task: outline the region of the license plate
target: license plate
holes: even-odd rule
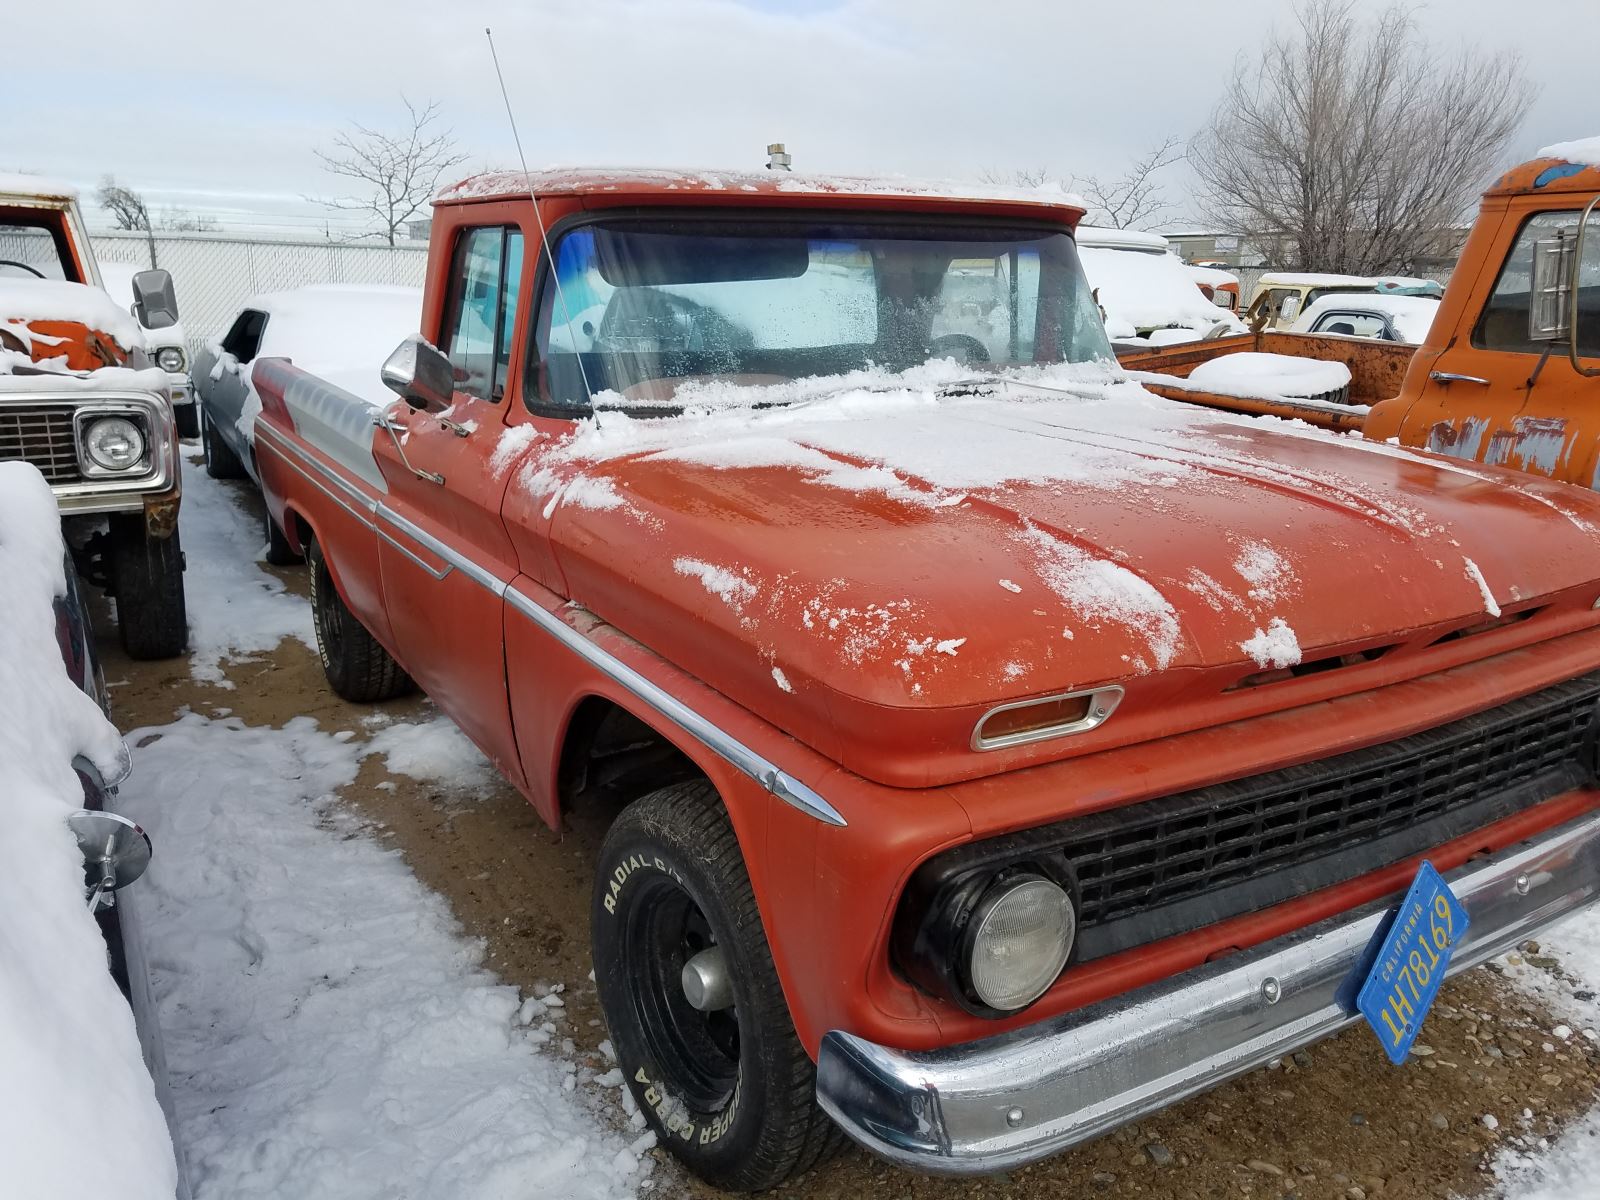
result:
[[[1440,987],[1453,952],[1465,934],[1470,918],[1432,863],[1424,862],[1397,911],[1358,995],[1357,1006],[1375,1032],[1391,1062],[1399,1066],[1406,1060]]]

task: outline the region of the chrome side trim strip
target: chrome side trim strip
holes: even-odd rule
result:
[[[495,596],[504,596],[509,583],[478,563],[429,533],[385,504],[378,504],[376,513],[381,519],[413,539],[416,543],[443,560],[449,567],[459,570],[468,578]],[[390,536],[384,534],[385,539],[404,552],[404,548]],[[450,573],[448,568],[442,576],[434,573],[434,569],[422,564],[430,573],[441,579]],[[415,561],[421,562],[415,555],[405,552]]]
[[[894,1162],[932,1173],[966,1175],[1006,1170],[1057,1153],[1308,1045],[1358,1021],[1354,1000],[1399,896],[1394,896],[1114,998],[1004,1034],[924,1051],[895,1050],[836,1029],[824,1035],[818,1060],[817,1100],[853,1139]],[[1483,860],[1469,862],[1446,877],[1470,915],[1470,925],[1447,970],[1451,976],[1514,948],[1549,925],[1600,900],[1600,814],[1591,813]],[[1369,1053],[1382,1054],[1374,1038]]]
[[[291,444],[274,433],[263,441],[261,434],[270,427],[258,423],[256,437],[257,446],[266,445],[280,454],[286,464],[304,478],[314,487],[368,529],[374,529],[372,518],[377,508],[376,503],[368,500]],[[321,481],[325,478],[338,485],[345,493],[355,496],[361,506],[359,510]]]
[[[376,528],[376,535],[413,563],[435,581],[441,581],[448,577],[455,569],[452,563],[447,561],[443,568],[436,568],[425,560],[383,528]]]
[[[848,825],[844,817],[816,791],[792,777],[624,663],[512,586],[505,589],[505,599],[510,605],[579,656],[681,728],[783,802],[826,824],[842,827]]]

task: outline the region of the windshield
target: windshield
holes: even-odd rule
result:
[[[546,406],[585,409],[591,393],[616,392],[629,402],[665,403],[684,382],[718,380],[741,384],[768,384],[875,367],[898,371],[944,357],[978,368],[1112,358],[1097,308],[1084,281],[1072,239],[1065,231],[909,220],[855,224],[831,219],[770,221],[675,218],[607,221],[571,230],[553,246],[560,289],[545,287],[537,326],[539,378],[526,390]]]

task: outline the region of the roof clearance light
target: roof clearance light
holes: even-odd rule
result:
[[[989,751],[1089,731],[1104,723],[1113,713],[1123,697],[1123,688],[1113,687],[1075,692],[999,706],[987,712],[974,729],[971,746],[974,750]]]

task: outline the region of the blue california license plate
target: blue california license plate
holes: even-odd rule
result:
[[[1424,862],[1398,910],[1358,995],[1357,1007],[1376,1033],[1391,1061],[1398,1066],[1406,1060],[1440,987],[1453,952],[1465,934],[1469,921],[1467,912],[1431,863]]]

